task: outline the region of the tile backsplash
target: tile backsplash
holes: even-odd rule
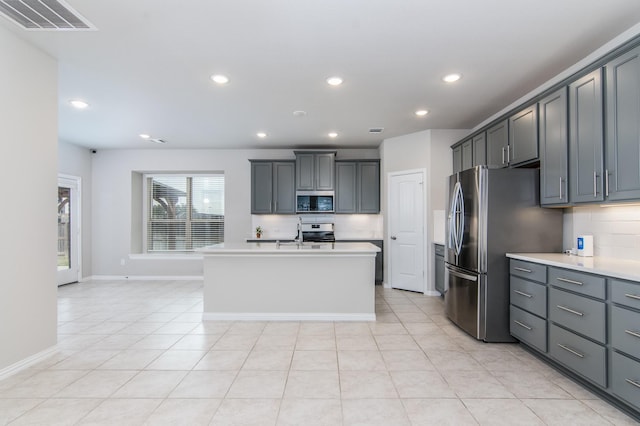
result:
[[[577,235],[594,235],[594,256],[614,257],[623,259],[640,260],[640,205],[617,205],[612,207],[591,206],[570,208],[565,210],[565,227],[564,231],[565,249],[575,248]]]
[[[347,215],[302,215],[303,220],[333,221],[335,224],[335,233],[336,239],[382,239],[383,235],[383,224],[382,215],[359,214]],[[299,215],[252,215],[252,231],[259,225],[263,230],[263,239],[291,239],[296,236],[298,220]],[[246,238],[255,238],[255,232],[249,232]]]

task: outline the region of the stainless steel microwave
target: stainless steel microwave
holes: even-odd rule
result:
[[[296,191],[296,213],[332,213],[336,210],[334,206],[335,192],[334,191]]]

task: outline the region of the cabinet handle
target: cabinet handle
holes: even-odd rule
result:
[[[608,169],[605,169],[605,196],[608,197],[609,195],[609,173]]]
[[[640,338],[640,334],[636,332],[629,330],[625,330],[625,334],[626,333],[635,337]]]
[[[509,163],[510,159],[510,145],[507,145],[507,163]]]
[[[598,176],[596,171],[594,171],[593,174],[593,187],[594,193],[593,191],[594,198],[597,197],[597,176]]]
[[[581,286],[584,284],[582,282],[568,279],[559,277],[555,279],[562,282],[578,285]]]
[[[525,297],[530,298],[532,297],[532,295],[516,290],[514,290],[514,292]]]
[[[584,316],[584,313],[579,312],[563,306],[561,305],[557,305],[557,308],[562,310],[573,314],[579,316]]]
[[[501,149],[502,160],[502,164],[505,164],[505,149],[503,146]]]
[[[640,383],[635,381],[631,379],[625,379],[625,381],[638,388],[640,388]]]
[[[514,267],[515,270],[528,273],[532,273],[532,270],[524,268],[518,267]]]
[[[640,300],[640,295],[629,294],[625,294],[626,297],[638,300]]]
[[[532,327],[530,327],[516,320],[514,320],[514,323],[530,331],[532,330]]]
[[[557,346],[579,357],[580,358],[584,358],[584,355],[566,346],[561,344],[557,344]]]
[[[563,186],[562,182],[563,180],[561,176],[559,179],[559,197],[562,201],[563,196],[562,194]]]

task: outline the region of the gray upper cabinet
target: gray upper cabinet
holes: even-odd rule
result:
[[[487,130],[486,135],[486,164],[491,168],[501,168],[509,166],[506,156],[506,150],[509,142],[508,135],[508,120],[503,120]]]
[[[602,201],[604,197],[603,186],[603,99],[601,77],[601,70],[599,69],[570,84],[569,89],[569,109],[570,137],[569,150],[570,172],[570,202],[589,202]]]
[[[462,171],[462,144],[455,146],[452,148],[453,162],[453,173],[456,173]]]
[[[466,170],[473,167],[473,150],[472,139],[465,141],[462,145],[462,170]]]
[[[335,152],[295,152],[296,158],[296,190],[335,190]]]
[[[516,165],[538,159],[538,134],[537,111],[537,103],[515,114],[509,118],[509,141],[506,158],[509,165]]]
[[[335,211],[342,214],[357,213],[377,214],[380,210],[380,170],[379,161],[365,160],[359,161],[337,161],[335,165],[336,169],[336,202]]]
[[[487,156],[486,151],[486,137],[484,132],[473,137],[472,142],[472,154],[473,158],[472,163],[473,166],[481,165],[485,165]]]
[[[356,213],[357,209],[357,163],[352,161],[347,162],[337,161],[335,165],[336,167],[336,176],[335,213]]]
[[[251,214],[291,214],[295,213],[295,162],[291,161],[251,161]]]
[[[540,177],[540,201],[542,205],[568,204],[568,142],[567,91],[566,86],[543,99],[539,101],[539,129],[541,166]]]
[[[606,154],[607,160],[607,196],[609,200],[627,200],[640,198],[640,46],[606,64],[607,122]]]

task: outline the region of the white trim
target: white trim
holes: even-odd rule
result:
[[[342,314],[334,313],[219,313],[205,312],[203,315],[203,321],[295,321],[376,321],[376,313],[368,314],[364,313],[360,314],[350,314],[346,313]]]
[[[202,253],[193,252],[195,253],[160,253],[156,254],[152,253],[139,253],[129,254],[128,257],[131,260],[196,260],[202,260],[203,258]]]
[[[428,288],[427,270],[429,264],[427,256],[429,256],[428,245],[428,229],[427,222],[428,214],[427,210],[428,206],[428,196],[427,189],[429,185],[428,174],[426,168],[419,168],[400,171],[388,172],[386,177],[387,181],[387,192],[386,194],[387,214],[383,215],[386,222],[387,238],[384,243],[385,247],[388,247],[387,264],[389,284],[384,283],[385,288],[392,288],[391,283],[392,275],[391,244],[389,232],[390,226],[391,198],[389,188],[389,183],[392,177],[405,175],[422,174],[423,213],[422,224],[423,253],[422,266],[423,275],[422,284],[422,292],[424,295]]]
[[[36,364],[57,353],[58,351],[57,344],[51,347],[28,357],[11,365],[0,370],[0,381],[6,378],[30,367]]]
[[[385,288],[391,289],[392,288],[390,284],[391,283],[384,282],[382,284],[384,289]]]
[[[118,280],[127,281],[195,281],[201,281],[205,279],[202,275],[194,276],[134,276],[110,275],[94,275],[84,279],[83,281],[114,281]]]
[[[440,292],[433,290],[434,291],[428,290],[430,291],[425,291],[424,294],[426,296],[431,296],[440,297],[442,294]]]

